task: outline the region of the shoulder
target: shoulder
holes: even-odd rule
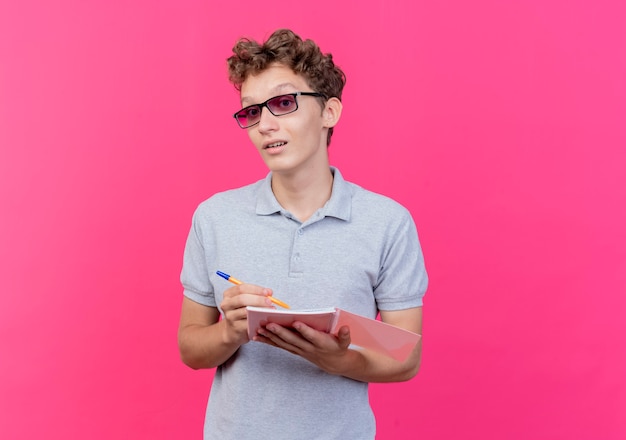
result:
[[[409,210],[404,206],[392,198],[382,194],[371,191],[351,182],[347,182],[351,189],[352,195],[352,205],[354,214],[359,214],[366,215],[371,218],[379,219],[382,221],[394,223],[399,220],[404,221],[412,219]]]
[[[194,216],[199,216],[203,217],[217,215],[223,216],[225,213],[245,210],[254,209],[258,192],[263,181],[263,179],[254,183],[241,187],[219,192],[214,194],[207,199],[201,202],[197,207]]]
[[[402,219],[406,220],[411,218],[409,211],[402,205],[391,197],[369,190],[351,181],[345,180],[340,172],[337,168],[333,168],[335,179],[333,190],[333,204],[332,209],[345,215],[347,214],[351,220],[357,220],[370,221],[378,219],[382,222],[394,222],[394,220]]]

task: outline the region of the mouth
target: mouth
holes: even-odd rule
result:
[[[281,141],[277,141],[279,142],[275,142],[265,145],[264,149],[270,149],[274,148],[281,147],[287,144],[287,142]]]

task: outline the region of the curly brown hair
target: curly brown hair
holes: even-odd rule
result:
[[[345,73],[334,64],[332,54],[323,54],[317,44],[311,40],[304,40],[292,31],[288,29],[278,29],[262,44],[247,38],[240,38],[233,48],[233,55],[227,59],[228,65],[229,80],[239,92],[243,83],[249,76],[259,74],[273,64],[278,63],[290,68],[297,74],[301,75],[313,91],[323,94],[327,98],[335,97],[341,100],[343,88],[346,81]],[[329,127],[327,144],[329,144],[334,127]]]

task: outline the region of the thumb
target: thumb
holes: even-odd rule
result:
[[[342,326],[339,330],[337,336],[339,344],[341,348],[348,348],[351,342],[350,331],[349,327],[347,326]]]

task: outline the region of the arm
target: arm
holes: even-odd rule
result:
[[[178,336],[178,341],[181,358],[185,364],[194,369],[212,368],[222,364],[232,356],[241,345],[248,342],[246,306],[268,307],[273,305],[267,297],[272,293],[270,289],[248,284],[243,284],[227,289],[224,293],[224,299],[220,305],[225,314],[221,320],[218,308],[201,305],[184,296],[182,305]]]
[[[356,380],[366,382],[396,382],[409,380],[416,375],[419,369],[421,358],[421,340],[405,361],[401,362],[389,357],[367,350],[357,350],[349,349],[350,340],[349,327],[343,326],[336,337],[313,329],[302,323],[297,322],[293,325],[297,333],[275,324],[269,324],[265,330],[261,330],[261,335],[258,340],[284,349],[301,356],[331,374],[341,375]],[[422,328],[422,307],[396,311],[381,311],[381,319],[385,322],[421,334]]]

